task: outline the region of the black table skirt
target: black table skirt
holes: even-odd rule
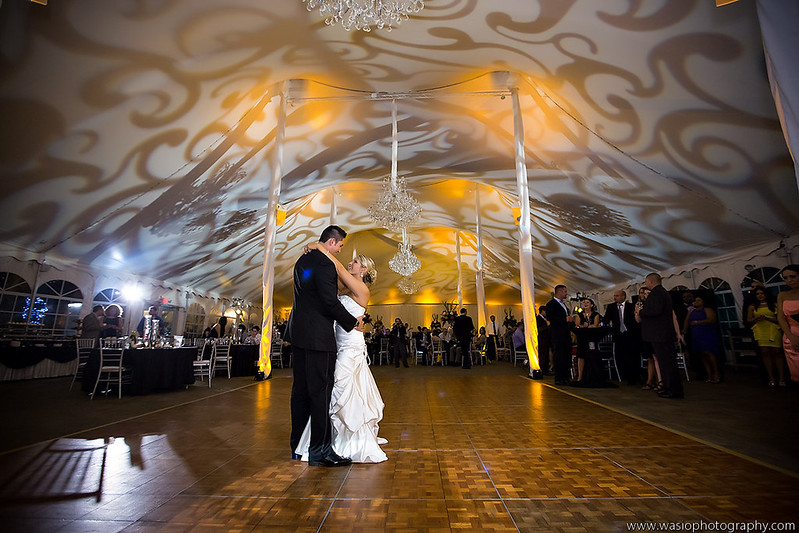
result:
[[[256,373],[256,365],[259,358],[259,345],[251,344],[235,344],[230,346],[231,366],[231,375],[235,377],[238,376],[254,376]]]
[[[123,386],[123,394],[140,395],[162,391],[185,389],[186,386],[195,383],[193,363],[197,355],[197,348],[193,347],[181,348],[130,349],[124,352],[123,365],[131,371],[131,383]],[[97,378],[99,363],[99,350],[93,350],[84,371],[82,387],[84,391],[91,392]]]
[[[0,341],[0,363],[9,368],[19,369],[35,365],[46,359],[50,359],[56,362],[63,363],[73,360],[77,357],[76,342],[71,339],[54,341],[49,340],[37,341],[29,340],[18,342]]]

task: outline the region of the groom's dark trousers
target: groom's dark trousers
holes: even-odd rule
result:
[[[328,412],[331,399],[336,359],[336,352],[324,352],[299,348],[293,348],[293,372],[294,376],[291,399],[292,431],[290,441],[292,450],[296,449],[308,419],[311,419],[311,435],[319,435],[323,438],[313,440],[309,448],[309,456],[316,458],[325,456],[331,451],[332,431],[330,418]]]

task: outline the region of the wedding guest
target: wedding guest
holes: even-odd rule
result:
[[[236,332],[234,336],[234,343],[243,343],[247,335],[247,327],[243,324],[239,324],[236,329]]]
[[[780,328],[777,313],[776,302],[769,292],[763,287],[758,287],[753,290],[754,301],[747,307],[747,322],[750,326],[769,379],[768,385],[773,387],[779,382],[780,386],[785,386],[785,361],[782,352],[782,332]]]
[[[254,324],[250,329],[247,337],[244,342],[246,344],[250,344],[261,345],[261,338],[260,327]]]
[[[92,308],[92,312],[85,316],[82,320],[81,338],[88,339],[95,339],[95,345],[99,340],[103,325],[104,309],[102,305],[96,305]]]
[[[444,322],[438,336],[441,341],[443,352],[448,359],[447,363],[451,363],[454,359],[454,352],[456,345],[453,334],[451,325],[447,322]]]
[[[487,341],[486,328],[483,326],[481,326],[478,331],[478,335],[475,341],[475,345],[477,349],[482,350],[485,345],[486,345]]]
[[[227,317],[221,316],[217,321],[211,328],[211,337],[216,339],[224,337],[226,331],[227,321]]]
[[[432,364],[432,336],[430,331],[427,327],[423,327],[417,339],[417,349],[424,353],[424,364],[428,365]]]
[[[520,321],[517,325],[515,330],[512,336],[512,341],[515,352],[521,352],[526,353],[526,346],[525,331],[524,322]],[[528,364],[528,360],[525,360],[524,365]]]
[[[641,390],[653,390],[656,392],[662,392],[663,388],[662,380],[659,366],[657,363],[657,359],[652,349],[651,343],[642,340],[640,334],[640,327],[638,328],[638,334],[641,356],[647,360],[647,381]],[[650,290],[646,287],[641,287],[638,292],[639,298],[636,304],[636,309],[641,307],[649,294]],[[641,320],[640,316],[636,312],[635,317],[636,322],[640,325]]]
[[[792,382],[799,382],[799,265],[792,264],[783,268],[781,275],[783,280],[790,290],[779,293],[777,304],[778,321],[783,332],[783,347]]]
[[[567,286],[560,284],[554,288],[554,296],[546,305],[546,314],[549,321],[552,343],[555,385],[568,385],[570,375],[572,343],[571,338],[571,330],[574,324],[574,319],[565,302],[568,295]]]
[[[118,337],[123,336],[122,323],[122,308],[116,304],[111,304],[105,309],[104,320],[104,327],[101,334],[101,337]]]
[[[163,326],[161,318],[158,313],[158,310],[156,306],[149,306],[147,315],[141,317],[136,329],[140,337],[144,337],[145,326],[146,320],[146,316],[150,316],[153,321],[158,320],[158,330],[155,335],[159,335],[162,331],[164,326]]]
[[[616,290],[613,294],[613,303],[607,306],[605,316],[605,323],[611,325],[615,356],[622,372],[622,376],[631,385],[636,385],[640,380],[640,371],[641,363],[639,342],[640,338],[639,326],[635,320],[633,305],[626,302],[627,295],[624,290]]]
[[[599,328],[601,324],[601,315],[596,311],[594,302],[589,298],[584,298],[581,302],[581,309],[577,314],[575,318],[575,328]],[[598,357],[597,352],[596,342],[589,340],[588,336],[584,335],[579,335],[577,345],[578,382],[583,382],[586,363],[587,358]]]
[[[645,279],[645,286],[650,289],[650,293],[643,305],[636,308],[636,315],[641,318],[642,336],[643,340],[651,343],[661,369],[664,385],[664,391],[657,394],[663,398],[679,399],[684,397],[683,387],[677,365],[675,345],[678,338],[674,328],[675,318],[670,295],[662,285],[662,277],[656,273],[649,273]]]
[[[470,348],[473,333],[475,329],[473,321],[467,314],[467,308],[461,308],[459,316],[455,318],[453,325],[453,332],[461,349],[462,365],[462,369],[472,369],[472,360]]]
[[[502,333],[502,326],[496,322],[496,318],[495,315],[490,315],[490,319],[486,328],[487,332],[486,355],[488,361],[493,361],[497,359],[497,344],[499,337]]]
[[[684,337],[690,331],[691,354],[696,356],[701,355],[708,378],[706,382],[716,384],[720,383],[720,378],[717,360],[720,348],[718,335],[716,314],[713,309],[705,307],[703,298],[698,296],[694,300],[692,308],[685,319],[682,331]]]
[[[396,318],[390,333],[389,334],[389,345],[394,363],[396,368],[399,368],[401,358],[404,367],[407,368],[409,367],[407,360],[407,329],[400,318]]]

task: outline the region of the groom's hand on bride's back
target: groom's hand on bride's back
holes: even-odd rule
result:
[[[362,314],[361,316],[357,317],[358,322],[354,329],[358,331],[363,332],[364,329],[363,316]]]

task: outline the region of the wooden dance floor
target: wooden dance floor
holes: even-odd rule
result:
[[[291,370],[276,370],[270,381],[255,383],[246,378],[218,379],[211,391],[198,384],[190,389],[151,397],[97,398],[91,402],[76,390],[64,394],[69,382],[52,380],[65,398],[52,406],[51,417],[68,419],[82,409],[106,421],[57,439],[19,447],[0,455],[0,517],[3,531],[147,532],[230,531],[561,531],[566,532],[627,531],[629,523],[769,522],[796,521],[799,479],[790,474],[586,401],[550,386],[551,381],[533,382],[506,363],[465,371],[458,368],[374,368],[374,372],[387,406],[380,434],[387,439],[388,462],[339,468],[312,467],[291,459],[288,446]],[[690,405],[689,400],[659,404],[678,411]]]

